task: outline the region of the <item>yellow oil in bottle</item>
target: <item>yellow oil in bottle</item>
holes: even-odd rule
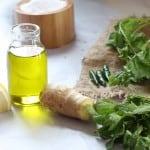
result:
[[[16,48],[9,51],[8,54],[8,79],[9,91],[12,99],[12,103],[17,104],[25,105],[38,103],[39,101],[39,95],[47,83],[47,58],[46,51],[40,47],[19,47],[21,48]]]

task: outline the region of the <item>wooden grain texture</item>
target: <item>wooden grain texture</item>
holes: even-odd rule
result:
[[[70,42],[74,39],[75,35],[74,18],[74,13],[73,0],[67,0],[67,6],[63,8],[56,11],[43,13],[39,14],[34,14],[25,12],[20,9],[20,6],[25,3],[29,2],[31,0],[22,0],[22,1],[16,4],[14,12],[15,12],[15,23],[33,23],[38,25],[39,27],[40,25],[41,33],[41,40],[43,44],[44,44],[46,48],[55,48],[60,47]]]

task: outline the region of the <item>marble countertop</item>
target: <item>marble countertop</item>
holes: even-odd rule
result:
[[[26,107],[20,108],[12,107],[12,111],[4,113],[0,113],[0,150],[5,150],[52,150],[105,150],[105,142],[101,139],[96,137],[94,134],[95,125],[91,122],[83,122],[55,114],[42,109],[40,106],[35,106],[33,107]],[[108,23],[111,18],[115,17],[119,17],[133,15],[150,15],[150,1],[146,0],[99,0],[74,0],[75,8],[74,6],[75,18],[76,39],[72,42],[64,46],[64,47],[51,50],[47,50],[48,54],[48,79],[49,83],[62,84],[70,87],[74,86],[79,78],[82,65],[81,61],[84,56],[87,52],[90,47],[95,43],[104,30]],[[0,82],[4,84],[7,88],[7,75],[6,58],[6,54],[9,44],[11,40],[11,35],[10,30],[12,25],[14,25],[13,16],[13,10],[15,3],[16,5],[17,0],[7,0],[3,1],[0,1],[0,39],[1,43],[0,48]]]

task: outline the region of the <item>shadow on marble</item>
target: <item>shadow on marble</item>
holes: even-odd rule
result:
[[[88,121],[83,121],[81,120],[68,117],[55,113],[53,113],[53,120],[55,124],[55,126],[57,126],[63,128],[67,128],[80,131],[83,132],[85,132],[87,134],[94,135],[94,131],[96,128],[96,126],[92,120]]]
[[[0,124],[5,123],[3,122],[9,121],[14,118],[14,115],[12,110],[5,112],[0,112]]]
[[[18,107],[14,107],[16,114],[24,123],[25,124],[30,127],[32,126],[33,127],[47,126],[52,127],[67,128],[71,129],[76,130],[87,133],[87,134],[94,135],[94,131],[96,128],[96,126],[92,120],[88,121],[89,122],[79,120],[77,119],[71,118],[55,113],[52,112],[47,109],[46,109],[39,105],[33,105],[35,106]],[[9,116],[8,118],[10,118]]]

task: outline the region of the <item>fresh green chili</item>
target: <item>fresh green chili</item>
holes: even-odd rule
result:
[[[105,86],[106,86],[106,82],[104,78],[103,79],[102,71],[101,70],[97,70],[96,72],[96,76],[100,85]]]
[[[99,85],[99,83],[96,76],[95,72],[93,70],[89,70],[89,75],[92,82],[97,86]]]
[[[103,76],[108,83],[109,79],[110,74],[111,74],[109,69],[107,65],[104,65],[103,69],[102,73],[103,71]]]

